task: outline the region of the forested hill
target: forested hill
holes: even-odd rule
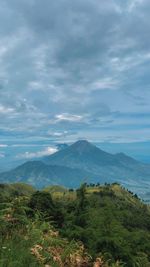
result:
[[[5,267],[19,266],[24,267],[28,266],[37,267],[49,266],[56,267],[79,267],[83,266],[100,267],[121,267],[125,266],[132,267],[150,267],[150,210],[149,206],[144,204],[137,196],[121,187],[120,184],[106,184],[105,186],[90,184],[91,185],[83,184],[78,190],[69,189],[59,186],[49,186],[43,190],[39,191],[27,185],[21,184],[0,185],[0,198],[1,204],[0,208],[1,234],[1,244],[0,266]]]

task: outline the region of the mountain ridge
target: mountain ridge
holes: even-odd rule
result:
[[[150,166],[146,164],[140,162],[130,157],[123,153],[111,154],[100,149],[86,140],[80,140],[49,156],[44,157],[39,160],[35,160],[27,162],[8,172],[0,173],[0,182],[19,182],[26,182],[38,187],[42,187],[47,185],[54,184],[63,185],[69,187],[77,187],[84,181],[95,183],[100,182],[100,183],[111,182],[118,182],[136,192],[141,194],[143,190],[147,190],[147,187],[150,186]]]
[[[1,183],[5,183],[22,182],[30,184],[38,188],[42,188],[50,184],[53,185],[59,184],[68,187],[75,187],[83,182],[86,177],[90,177],[93,176],[92,173],[89,173],[76,168],[69,168],[65,166],[50,165],[46,165],[44,162],[40,161],[28,161],[23,164],[19,166],[11,171],[0,173],[0,181]]]

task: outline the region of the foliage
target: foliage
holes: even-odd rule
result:
[[[106,186],[97,188],[90,187],[84,188],[82,186],[78,192],[76,201],[74,204],[78,209],[78,214],[74,208],[70,209],[69,203],[67,206],[68,210],[66,214],[64,226],[61,233],[71,239],[73,238],[77,240],[80,239],[88,249],[91,255],[95,257],[101,252],[105,256],[105,260],[109,260],[109,264],[114,264],[118,260],[123,261],[128,267],[143,266],[150,266],[150,214],[148,208],[135,196],[129,192],[126,191],[117,184],[109,185],[107,184]],[[83,205],[79,205],[79,197],[82,204]],[[142,265],[144,261],[146,265]]]
[[[150,267],[150,211],[148,206],[144,204],[132,193],[125,190],[119,185],[115,183],[111,185],[107,184],[105,186],[97,185],[96,186],[83,184],[76,192],[71,190],[65,192],[61,192],[61,198],[57,198],[59,188],[57,188],[56,197],[53,191],[53,199],[48,191],[35,191],[32,195],[28,194],[26,196],[13,194],[9,195],[2,192],[5,197],[1,197],[0,214],[0,244],[1,248],[0,257],[0,267],[24,267],[28,266],[35,267],[49,266],[54,267],[77,267],[81,266],[102,267]],[[3,187],[3,191],[7,191],[9,187]]]

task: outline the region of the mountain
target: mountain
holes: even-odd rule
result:
[[[44,157],[43,161],[48,164],[53,164],[71,167],[78,167],[82,169],[90,170],[94,168],[94,173],[96,166],[112,165],[113,163],[115,164],[113,155],[112,155],[101,150],[92,144],[85,140],[80,140],[65,149],[54,154],[50,156]]]
[[[59,151],[52,155],[43,158],[43,162],[51,165],[55,164],[60,166],[64,166],[68,167],[81,169],[87,172],[92,173],[91,179],[95,182],[112,182],[117,181],[126,187],[130,188],[130,190],[135,191],[143,197],[145,192],[150,186],[150,165],[142,163],[123,153],[111,154],[104,151],[89,142],[85,140],[81,140],[76,142],[72,145],[65,149],[61,151]]]
[[[69,145],[65,143],[58,143],[60,144],[56,144],[57,149],[60,150],[66,149]]]
[[[81,140],[79,141],[78,141],[72,145],[61,151],[59,151],[54,154],[50,156],[47,156],[43,158],[43,162],[53,165],[53,164],[70,167],[75,168],[75,167],[87,170],[94,171],[94,174],[98,169],[98,174],[101,167],[110,167],[115,166],[121,167],[125,166],[126,167],[130,165],[131,166],[137,165],[140,164],[139,162],[123,153],[119,153],[115,155],[105,152],[89,142],[85,140]]]
[[[50,184],[53,185],[63,185],[67,187],[75,187],[83,182],[85,177],[89,177],[89,178],[94,174],[75,168],[74,169],[67,167],[63,166],[51,165],[47,165],[44,163],[40,161],[29,161],[25,163],[14,169],[10,171],[1,173],[0,176],[0,182],[3,183],[8,183],[21,182],[30,184],[37,187],[37,188],[41,188]]]
[[[38,161],[27,162],[24,164],[11,171],[0,174],[0,182],[26,182],[38,187],[42,187],[51,184],[56,184],[63,185],[69,187],[76,187],[80,185],[83,181],[95,183],[99,182],[102,183],[106,182],[109,183],[117,181],[126,187],[142,196],[147,191],[150,186],[150,165],[142,163],[130,157],[123,153],[111,154],[104,151],[89,142],[85,140],[80,140],[69,146],[59,151],[52,155],[43,158]]]

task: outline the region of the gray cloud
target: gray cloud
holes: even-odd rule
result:
[[[0,21],[1,25],[0,34],[0,128],[3,136],[34,136],[46,136],[51,132],[54,138],[59,139],[57,133],[62,134],[74,139],[83,136],[91,139],[98,138],[117,140],[130,139],[130,131],[134,130],[136,124],[135,140],[137,141],[142,130],[144,138],[148,138],[149,134],[147,127],[148,123],[147,119],[143,122],[143,117],[139,114],[146,114],[150,111],[148,103],[150,98],[149,82],[150,52],[149,32],[150,28],[149,18],[150,12],[150,4],[148,0],[121,1],[117,0],[104,1],[92,0],[70,2],[69,0],[54,1],[28,0],[3,0],[0,9]],[[135,123],[131,114],[138,114]],[[130,113],[131,118],[123,116]],[[121,127],[124,123],[126,131]],[[72,131],[74,135],[66,135]],[[117,134],[118,128],[121,133]]]

